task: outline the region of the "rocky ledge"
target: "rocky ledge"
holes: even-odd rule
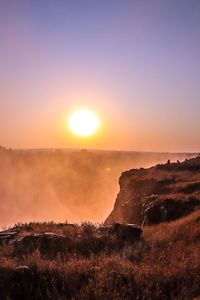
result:
[[[135,223],[148,225],[171,221],[187,215],[196,210],[200,209],[200,156],[183,162],[171,163],[169,161],[165,164],[160,164],[147,169],[133,169],[123,172],[119,180],[120,189],[112,211],[106,220],[104,224],[111,224],[115,222],[126,223]]]

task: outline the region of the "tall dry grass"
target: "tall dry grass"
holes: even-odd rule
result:
[[[164,299],[196,299],[200,294],[200,212],[198,211],[177,221],[144,228],[141,240],[133,244],[123,243],[108,234],[100,234],[97,226],[90,223],[72,226],[67,224],[41,223],[19,224],[20,232],[18,237],[28,235],[34,232],[41,233],[49,231],[65,235],[67,240],[67,248],[62,256],[62,251],[54,252],[54,257],[50,258],[42,253],[39,248],[30,253],[26,249],[20,253],[16,252],[15,243],[7,244],[1,244],[0,249],[0,299],[4,300],[13,299],[53,299],[57,300],[62,299],[151,299],[159,300]],[[19,270],[15,268],[20,265],[27,265],[29,269]]]

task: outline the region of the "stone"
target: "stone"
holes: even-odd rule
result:
[[[142,231],[141,227],[135,224],[126,224],[114,223],[111,227],[109,233],[115,235],[118,239],[122,241],[133,242],[140,239],[141,233],[142,235]]]
[[[32,253],[36,250],[39,250],[41,254],[47,258],[53,258],[57,256],[55,255],[59,254],[63,255],[67,253],[67,249],[68,243],[66,238],[64,235],[60,235],[50,232],[46,232],[42,234],[33,234],[25,236],[21,238],[16,242],[16,246],[15,253],[18,254],[28,254]]]
[[[18,231],[14,230],[2,230],[4,231],[0,231],[0,242],[5,241],[5,242],[10,241],[10,240],[15,238],[18,233]]]
[[[106,234],[110,231],[111,227],[110,225],[101,225],[103,226],[99,226],[97,229],[97,232],[101,234]]]

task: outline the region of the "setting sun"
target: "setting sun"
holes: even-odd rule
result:
[[[68,122],[69,128],[71,132],[78,136],[84,137],[88,137],[94,134],[97,130],[99,126],[99,120],[96,114],[92,111],[85,109],[81,109],[72,113],[69,118]]]

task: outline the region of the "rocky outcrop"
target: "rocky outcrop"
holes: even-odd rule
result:
[[[163,198],[163,199],[158,197],[148,205],[145,209],[143,214],[144,216],[143,224],[146,225],[153,224],[157,224],[162,222],[166,222],[180,218],[188,214],[189,214],[195,210],[200,208],[200,205],[199,200],[194,198],[190,197],[185,200],[183,200],[179,199],[179,200],[168,198]]]
[[[3,242],[7,242],[16,237],[18,233],[18,230],[15,228],[11,228],[11,229],[0,231],[0,243]]]
[[[131,243],[135,241],[139,240],[142,233],[142,229],[138,226],[135,224],[126,224],[114,223],[111,228],[110,227],[109,233],[115,235],[118,239],[122,241],[131,242]]]
[[[59,253],[66,254],[68,249],[68,242],[65,236],[49,232],[45,232],[47,233],[39,234],[33,234],[22,237],[16,241],[15,254],[18,255],[24,255],[32,253],[36,250],[39,250],[42,256],[49,258],[56,257]]]
[[[119,180],[120,190],[117,197],[113,210],[106,220],[104,224],[111,224],[116,222],[125,223],[150,224],[155,224],[176,219],[186,215],[200,208],[200,157],[199,157],[182,162],[172,163],[169,160],[166,164],[162,164],[146,169],[133,169],[123,173],[122,174]]]

